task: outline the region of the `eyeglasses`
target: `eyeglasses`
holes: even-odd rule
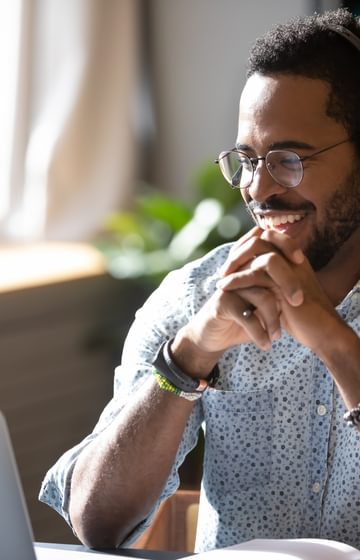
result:
[[[350,141],[350,139],[346,139],[308,155],[301,157],[295,152],[290,150],[271,150],[263,157],[250,157],[243,152],[235,148],[228,151],[221,152],[215,163],[219,164],[222,173],[227,182],[234,188],[244,189],[250,186],[259,161],[265,161],[265,166],[268,172],[275,181],[280,185],[284,187],[291,188],[297,187],[302,181],[304,174],[303,162],[317,155]]]

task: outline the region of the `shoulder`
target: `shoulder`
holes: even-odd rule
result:
[[[160,291],[163,295],[168,294],[171,300],[176,299],[186,301],[194,313],[204,302],[208,298],[212,295],[216,288],[216,284],[221,275],[221,268],[226,260],[233,243],[228,243],[218,246],[204,255],[186,264],[182,267],[169,273],[160,287]]]
[[[195,314],[211,295],[215,292],[217,283],[221,276],[221,269],[227,258],[233,243],[228,243],[219,246],[212,250],[202,257],[190,263],[183,268],[186,273],[187,297],[193,312]]]
[[[219,275],[219,271],[227,258],[230,250],[234,243],[228,243],[219,246],[208,252],[208,253],[201,257],[184,266],[184,270],[189,271],[189,277],[195,277],[198,279],[203,277],[206,278]]]
[[[195,290],[203,290],[208,291],[210,286],[217,281],[220,275],[220,270],[228,255],[233,243],[229,243],[218,246],[204,255],[168,273],[159,286],[152,295],[151,300],[153,296],[172,300],[187,296]]]
[[[156,324],[158,328],[171,325],[173,329],[177,329],[188,321],[211,295],[215,291],[217,282],[220,276],[220,270],[233,244],[229,243],[217,247],[206,254],[169,273],[136,313],[136,325],[141,324],[142,328],[148,323],[152,325]]]

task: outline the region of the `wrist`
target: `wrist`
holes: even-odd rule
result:
[[[351,355],[354,350],[359,343],[359,339],[357,335],[350,326],[345,323],[342,319],[338,318],[333,322],[329,322],[322,338],[323,341],[321,345],[319,344],[315,351],[319,358],[326,364],[329,369],[343,365],[345,356]]]
[[[161,389],[171,392],[188,400],[196,400],[201,397],[203,392],[210,386],[214,386],[218,380],[219,374],[219,367],[216,365],[205,379],[197,377],[192,377],[182,370],[175,362],[170,347],[172,340],[166,340],[159,348],[153,362],[153,372],[157,382]]]
[[[195,343],[185,328],[182,328],[177,334],[173,340],[170,348],[172,356],[177,365],[188,375],[194,378],[205,379],[216,365],[223,352],[205,352]]]

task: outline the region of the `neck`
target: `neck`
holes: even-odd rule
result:
[[[360,261],[359,256],[360,234],[360,228],[358,228],[344,244],[340,248],[328,264],[316,274],[324,290],[334,306],[339,304],[345,297],[353,287],[360,279]]]

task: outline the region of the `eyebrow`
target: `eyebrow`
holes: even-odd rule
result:
[[[304,142],[293,140],[282,140],[284,141],[272,142],[268,147],[268,151],[274,150],[289,149],[313,150],[317,148],[315,146]],[[236,142],[235,147],[238,151],[250,152],[248,151],[255,152],[255,151],[250,145],[237,143]]]

